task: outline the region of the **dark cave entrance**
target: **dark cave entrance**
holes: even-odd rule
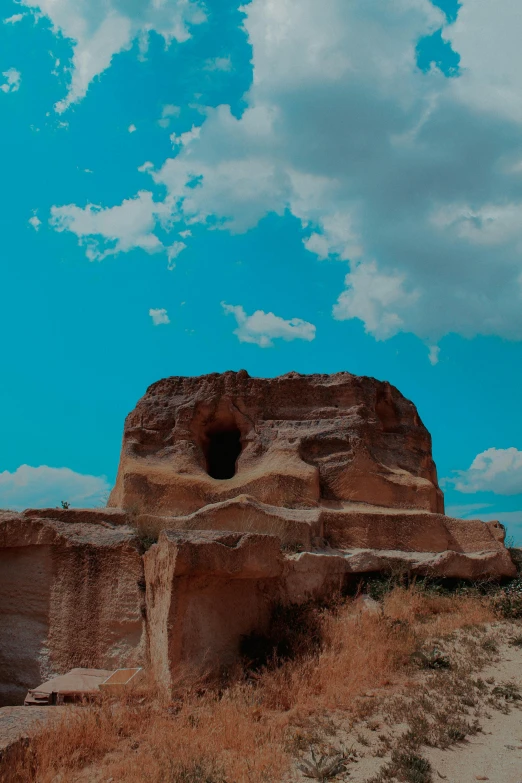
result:
[[[207,469],[208,474],[215,479],[223,480],[232,478],[236,472],[236,463],[242,449],[241,444],[241,432],[236,428],[212,432],[208,434]]]

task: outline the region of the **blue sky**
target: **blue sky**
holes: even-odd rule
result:
[[[0,28],[0,129],[3,158],[1,282],[4,375],[0,390],[0,506],[55,505],[62,499],[89,506],[104,498],[117,469],[123,419],[150,383],[164,376],[245,368],[253,375],[346,370],[389,380],[414,401],[433,436],[434,455],[451,513],[500,519],[522,545],[522,427],[520,411],[522,372],[522,59],[518,39],[520,11],[512,2],[389,0],[309,0],[193,1],[4,0]]]

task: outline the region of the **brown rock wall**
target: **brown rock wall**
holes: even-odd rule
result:
[[[128,528],[110,529],[97,524],[77,523],[68,524],[50,519],[41,519],[4,513],[0,518],[0,623],[3,631],[0,637],[0,704],[21,703],[28,688],[56,674],[61,674],[76,666],[111,668],[140,661],[144,651],[143,594],[143,565],[135,534]]]
[[[266,629],[279,586],[278,579],[282,572],[282,560],[279,540],[271,536],[203,531],[182,532],[163,531],[157,543],[144,556],[147,587],[147,615],[149,630],[149,659],[152,672],[159,685],[168,691],[182,674],[207,672],[214,673],[237,659],[241,637],[253,631],[262,632]]]

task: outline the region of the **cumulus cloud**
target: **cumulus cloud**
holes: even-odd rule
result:
[[[173,270],[176,264],[176,260],[179,255],[187,246],[185,242],[181,241],[174,241],[167,249],[168,264],[167,265],[169,270]],[[186,235],[186,232],[180,232],[180,236]]]
[[[181,146],[183,147],[189,144],[195,139],[199,138],[200,131],[200,127],[193,125],[191,130],[182,133],[178,135],[174,133],[170,135],[170,139],[174,147]]]
[[[17,14],[13,14],[13,15],[9,17],[4,19],[4,24],[11,24],[13,25],[19,22],[23,19],[24,15],[25,14],[19,13]]]
[[[21,74],[16,68],[10,68],[1,74],[5,79],[4,83],[0,85],[0,90],[6,93],[12,93],[18,91],[20,87],[21,81]]]
[[[159,127],[167,128],[170,124],[172,117],[179,116],[180,112],[180,107],[172,104],[165,104],[162,109],[162,113],[161,117],[158,121]]]
[[[245,96],[246,111],[238,119],[226,105],[206,109],[203,125],[174,135],[175,154],[158,169],[147,172],[168,191],[165,204],[174,219],[237,233],[251,230],[267,213],[292,214],[302,222],[304,246],[321,259],[338,259],[349,264],[344,287],[332,309],[335,319],[359,319],[374,338],[385,341],[400,332],[412,332],[432,347],[447,333],[495,335],[522,340],[522,53],[513,21],[513,0],[463,0],[456,22],[450,23],[429,0],[352,0],[277,0],[254,0],[244,6],[244,26],[252,46],[253,84]],[[415,64],[418,40],[441,28],[445,39],[461,57],[459,73],[450,79],[435,67],[424,73]],[[438,358],[433,347],[430,360]]]
[[[279,338],[288,341],[299,339],[311,341],[315,338],[316,326],[299,318],[285,320],[271,312],[267,313],[261,310],[257,310],[253,314],[248,316],[242,306],[234,306],[221,302],[225,313],[233,315],[238,326],[234,331],[240,342],[254,343],[264,348],[273,346],[273,340]]]
[[[167,250],[153,231],[160,216],[165,215],[165,205],[154,202],[152,192],[141,191],[133,198],[125,200],[121,204],[109,208],[88,204],[84,209],[72,204],[51,208],[50,224],[58,231],[69,231],[77,235],[80,245],[84,246],[87,257],[91,260],[102,260],[107,256],[140,248],[148,253],[154,253]]]
[[[429,346],[428,358],[431,365],[434,366],[439,363],[440,350],[440,346]]]
[[[134,133],[137,129],[136,125],[132,124],[128,127],[128,132],[130,133]]]
[[[463,493],[472,493],[484,491],[489,491],[501,495],[514,495],[522,493],[522,451],[513,447],[505,449],[489,448],[475,457],[469,469],[462,471],[458,471],[456,477],[445,480],[453,484],[456,490]]]
[[[165,325],[171,323],[166,309],[156,309],[152,308],[149,310],[149,314],[152,319],[154,326]]]
[[[167,186],[186,219],[236,231],[247,231],[269,212],[283,214],[288,208],[306,229],[305,246],[324,260],[330,256],[351,262],[345,288],[333,310],[337,319],[359,318],[376,339],[387,339],[401,331],[411,331],[433,345],[447,332],[492,334],[522,339],[522,141],[519,112],[522,87],[519,47],[510,22],[510,0],[464,2],[457,22],[450,25],[428,0],[402,0],[398,3],[332,0],[319,4],[312,0],[256,0],[245,6],[245,25],[253,50],[254,83],[246,98],[248,108],[238,120],[225,105],[209,111],[198,137],[154,174],[156,181]],[[415,43],[439,27],[461,57],[461,76],[448,79],[436,69],[424,74],[416,66]],[[483,48],[501,49],[504,33],[509,36],[510,53],[490,67]]]
[[[33,227],[35,231],[38,231],[40,227],[42,222],[38,217],[36,213],[34,213],[28,221],[29,224]]]
[[[191,25],[199,24],[206,19],[202,6],[197,0],[141,0],[137,2],[123,2],[119,0],[105,0],[101,2],[90,0],[21,0],[21,4],[31,9],[37,17],[44,16],[50,20],[54,32],[71,41],[72,47],[71,79],[67,94],[54,108],[59,112],[63,112],[71,105],[84,97],[92,81],[111,66],[113,56],[122,51],[130,49],[134,41],[138,40],[142,57],[146,52],[150,33],[154,32],[163,38],[167,46],[173,41],[183,42],[189,38]]]
[[[32,467],[28,465],[22,465],[13,472],[5,471],[0,473],[0,508],[19,510],[31,507],[41,508],[58,506],[62,500],[69,502],[72,506],[83,507],[92,507],[105,505],[110,486],[105,476],[96,476],[78,473],[68,468],[54,468],[46,466]]]

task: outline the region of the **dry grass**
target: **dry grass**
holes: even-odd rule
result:
[[[480,625],[495,619],[486,601],[478,597],[434,596],[412,587],[395,589],[384,598],[381,613],[364,612],[351,601],[340,603],[333,610],[318,612],[323,641],[319,649],[257,673],[239,672],[226,687],[210,689],[190,688],[174,703],[166,705],[151,692],[133,695],[125,702],[106,701],[99,705],[72,710],[60,725],[45,729],[17,759],[13,759],[1,778],[4,783],[60,783],[108,781],[134,783],[277,783],[292,766],[292,755],[313,739],[313,726],[339,712],[361,715],[367,691],[403,682],[412,676],[412,655],[435,637],[439,639],[463,627]]]

